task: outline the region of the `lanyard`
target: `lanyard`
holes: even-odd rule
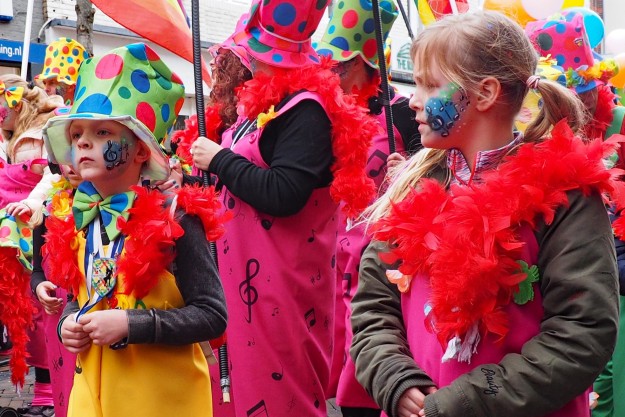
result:
[[[239,129],[234,133],[232,142],[229,149],[233,150],[238,142],[251,131],[253,131],[251,129],[254,125],[255,124],[255,120],[245,120],[241,125]]]
[[[85,252],[84,267],[88,299],[75,316],[76,321],[105,297],[112,292],[116,284],[116,258],[122,251],[125,239],[124,235],[119,235],[116,239],[110,242],[105,253],[104,247],[102,243],[100,220],[99,215],[89,226],[87,242]]]

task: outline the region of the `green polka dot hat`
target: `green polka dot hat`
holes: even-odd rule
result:
[[[137,137],[148,145],[151,151],[151,158],[143,170],[142,175],[153,180],[163,180],[169,177],[169,166],[167,157],[159,144],[165,140],[184,102],[184,87],[179,77],[168,68],[153,50],[143,43],[136,43],[115,49],[104,55],[87,59],[80,68],[75,91],[75,101],[71,108],[67,107],[57,109],[56,116],[50,119],[44,127],[44,138],[50,160],[59,164],[72,164],[71,145],[68,135],[69,124],[76,119],[107,119],[116,121],[128,127]]]
[[[377,42],[375,36],[375,23],[371,0],[339,0],[335,8],[325,33],[316,47],[318,54],[330,57],[334,60],[344,62],[352,59],[356,56],[361,56],[365,62],[375,69],[379,69],[379,62],[377,54]],[[383,38],[385,41],[398,14],[398,10],[392,0],[381,0],[379,4],[382,23]]]

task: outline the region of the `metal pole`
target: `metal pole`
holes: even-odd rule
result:
[[[193,48],[194,68],[195,98],[197,110],[197,115],[198,131],[200,136],[206,137],[205,109],[202,79],[202,64],[199,16],[200,13],[198,0],[192,0],[192,30]],[[226,342],[219,349],[220,373],[220,384],[224,403],[230,402],[230,378],[228,368],[228,356]],[[210,241],[209,245],[210,251],[216,265],[218,265],[218,257],[215,243]],[[210,186],[210,176],[208,171],[202,171],[203,182],[205,187]]]
[[[27,11],[25,27],[23,46],[22,54],[21,71],[20,73],[22,78],[26,80],[29,58],[30,41],[32,22],[33,16],[34,0],[28,0],[27,7]]]
[[[405,23],[409,36],[411,40],[414,40],[414,34],[412,31],[410,23],[409,15],[407,15],[401,0],[398,0],[397,3],[403,19]],[[409,3],[407,7],[410,7]]]
[[[392,110],[390,102],[390,93],[387,73],[386,62],[384,54],[384,46],[382,30],[382,23],[378,0],[372,0],[372,4],[375,26],[375,31],[381,81],[382,97],[382,103],[385,108],[387,135],[388,133],[389,149],[390,153],[394,153],[396,149],[393,125]]]

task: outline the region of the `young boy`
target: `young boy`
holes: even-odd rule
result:
[[[61,38],[51,43],[46,50],[44,65],[42,72],[37,78],[43,85],[46,92],[49,96],[57,95],[63,98],[64,103],[68,106],[72,104],[75,91],[75,87],[80,66],[89,56],[84,47],[78,42],[70,38]]]
[[[71,163],[83,180],[75,194],[72,209],[73,221],[49,221],[44,256],[48,256],[50,280],[73,291],[78,299],[66,308],[59,325],[60,336],[67,349],[78,354],[74,384],[69,402],[68,416],[99,417],[175,415],[188,416],[212,416],[210,381],[207,365],[198,342],[215,338],[224,332],[226,323],[224,295],[215,265],[209,254],[206,238],[215,238],[220,228],[213,211],[218,207],[214,192],[185,187],[177,193],[170,207],[165,207],[162,193],[135,186],[142,181],[167,179],[169,172],[168,161],[159,146],[171,127],[182,104],[184,88],[180,81],[150,48],[143,44],[132,44],[85,61],[80,69],[75,102],[70,111],[50,120],[45,129],[46,143],[50,155],[59,164]],[[182,210],[201,213],[200,218],[186,214]]]

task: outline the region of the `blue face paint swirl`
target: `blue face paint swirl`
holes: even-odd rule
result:
[[[462,112],[464,112],[470,103],[468,97],[460,87],[456,83],[451,83],[440,91],[438,96],[429,98],[425,104],[426,122],[434,132],[439,132],[442,137],[447,137],[460,118]]]

